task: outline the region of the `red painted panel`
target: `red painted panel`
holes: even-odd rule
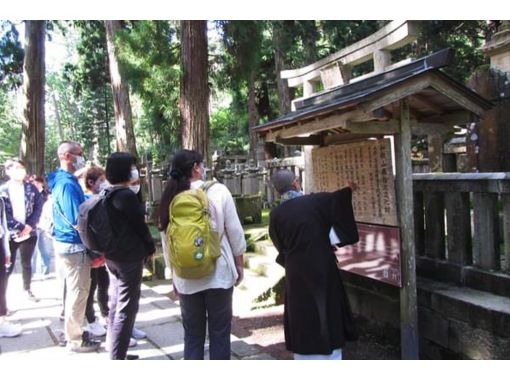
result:
[[[361,223],[357,223],[360,241],[354,245],[338,248],[335,253],[338,261],[338,267],[343,270],[351,272],[380,281],[396,286],[401,287],[400,242],[400,235],[398,227],[394,227]]]

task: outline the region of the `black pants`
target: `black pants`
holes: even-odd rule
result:
[[[211,360],[230,360],[231,350],[230,335],[231,331],[232,309],[232,300],[233,288],[227,289],[209,289],[189,295],[179,294],[183,328],[184,326],[184,360],[204,360],[204,347],[206,335],[206,323],[209,334],[209,355]]]
[[[143,265],[143,260],[132,262],[119,262],[106,259],[106,263],[110,277],[109,297],[110,307],[108,325],[108,331],[110,343],[110,358],[113,360],[124,360],[126,356],[139,305],[139,300],[141,292],[141,288]]]
[[[4,252],[3,243],[3,237],[0,241],[0,317],[7,314],[6,298],[7,278],[7,272],[5,266],[5,258],[6,252]]]
[[[11,240],[9,244],[10,248],[11,256],[11,264],[8,270],[8,276],[13,272],[15,266],[17,253],[18,249],[19,249],[21,257],[22,270],[22,274],[24,290],[30,290],[31,284],[32,272],[32,268],[31,264],[37,240],[37,236],[33,236],[28,239],[19,243],[17,243]]]
[[[93,323],[95,320],[95,313],[93,305],[94,303],[94,295],[97,288],[97,299],[100,311],[103,317],[107,317],[109,313],[108,300],[109,276],[107,270],[105,266],[100,267],[91,269],[91,282],[90,289],[87,301],[86,314],[85,312],[86,318],[88,323]]]

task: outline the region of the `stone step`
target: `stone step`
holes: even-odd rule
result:
[[[254,272],[261,276],[268,277],[282,277],[284,273],[284,269],[279,265],[275,261],[275,259],[268,256],[262,255],[258,253],[253,253],[251,252],[244,255],[244,264],[245,268],[249,269]]]

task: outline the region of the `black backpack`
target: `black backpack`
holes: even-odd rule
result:
[[[115,245],[115,233],[110,221],[108,210],[108,201],[117,189],[105,189],[99,194],[88,199],[80,205],[79,212],[77,229],[83,244],[90,250],[99,253],[104,254],[111,251]]]

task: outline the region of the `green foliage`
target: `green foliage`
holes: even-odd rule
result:
[[[10,22],[11,21],[0,20],[0,85],[12,89],[19,87],[22,83],[24,51],[19,40],[19,34],[14,23]]]
[[[8,90],[0,85],[0,163],[3,163],[7,158],[16,157],[19,155],[19,146],[21,139],[21,123],[14,113],[14,94],[12,90]]]
[[[152,157],[154,163],[160,163],[165,161],[169,153],[177,149],[180,144],[179,132],[180,122],[178,105],[179,99],[179,83],[180,77],[179,44],[176,38],[176,24],[166,21],[134,21],[125,23],[125,27],[118,36],[119,55],[121,67],[129,83],[131,91],[139,97],[141,105],[141,111],[135,127],[135,132],[139,148]]]
[[[475,68],[487,61],[481,49],[489,31],[490,27],[485,21],[466,20],[464,21],[435,20],[421,23],[421,32],[417,43],[412,46],[412,56],[417,57],[421,57],[434,52],[448,47],[453,49],[455,54],[455,60],[451,66],[445,68],[445,72],[464,83]]]
[[[248,149],[248,138],[246,128],[248,124],[248,117],[246,113],[236,113],[230,106],[216,110],[211,116],[210,131],[210,143],[211,151],[217,150],[223,152],[228,155],[245,154]]]

